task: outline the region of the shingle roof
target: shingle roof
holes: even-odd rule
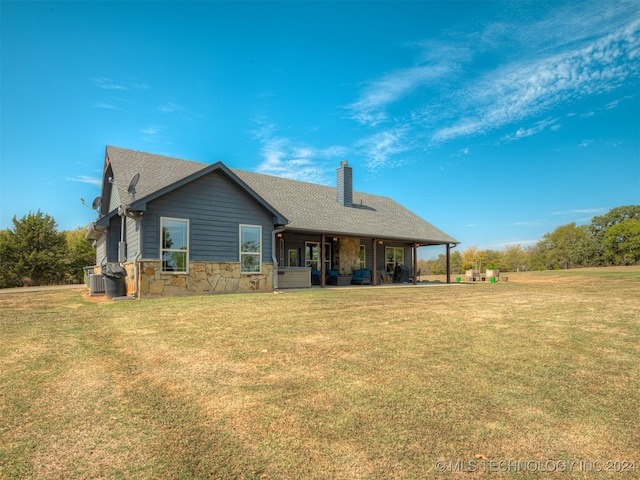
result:
[[[291,230],[368,238],[395,239],[426,244],[458,244],[457,240],[443,232],[388,197],[353,191],[353,207],[346,207],[336,202],[336,188],[234,169],[230,170],[275,209],[290,221],[286,229]],[[140,180],[136,188],[136,200],[141,200],[145,197],[207,167],[207,164],[129,150],[108,146],[107,151],[116,180],[125,189],[134,173],[140,173]]]
[[[106,152],[111,164],[115,180],[121,188],[126,189],[133,175],[139,172],[141,176],[136,188],[136,199],[141,199],[198,171],[208,166],[207,164],[131,150],[111,146],[107,146]]]

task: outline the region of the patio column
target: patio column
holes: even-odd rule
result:
[[[451,265],[450,258],[450,245],[448,242],[446,245],[446,273],[447,277],[446,279],[446,283],[451,283],[450,276]]]
[[[418,244],[414,242],[413,247],[413,273],[412,271],[413,283],[415,285],[417,285],[417,263],[418,265],[417,252]]]
[[[321,237],[320,266],[320,284],[321,288],[325,288],[326,284],[326,269],[325,262],[326,254],[325,250],[326,234],[323,233]]]
[[[376,245],[377,241],[374,237],[372,240],[372,286],[376,286],[377,284],[377,274],[376,255]]]

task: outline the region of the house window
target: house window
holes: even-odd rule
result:
[[[296,267],[299,266],[298,257],[298,250],[293,249],[289,249],[291,250],[288,250],[288,265],[292,267]]]
[[[161,217],[161,247],[162,273],[188,273],[189,246],[189,220],[183,219]]]
[[[385,264],[387,273],[393,274],[397,265],[404,265],[404,248],[400,247],[385,247]]]
[[[366,265],[366,254],[365,247],[364,245],[360,245],[359,256],[359,268],[361,269],[365,269]]]
[[[240,225],[240,257],[241,273],[261,273],[261,268],[262,264],[261,260],[262,256],[262,230],[261,226],[247,225]]]
[[[305,265],[313,270],[320,270],[320,243],[314,242],[305,242]]]
[[[305,242],[305,265],[310,268],[314,270],[321,270],[320,252],[321,244],[318,242]],[[326,270],[331,269],[331,244],[325,242],[325,257],[324,261]]]

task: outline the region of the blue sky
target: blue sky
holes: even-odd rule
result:
[[[227,166],[335,186],[335,170],[344,158],[354,167],[354,189],[391,197],[461,242],[460,248],[502,249],[506,245],[532,246],[545,233],[570,222],[584,223],[616,206],[640,203],[640,10],[637,1],[599,0],[575,2],[395,2],[0,2],[1,34],[0,228],[11,228],[11,219],[39,209],[55,218],[61,230],[75,229],[95,219],[94,212],[79,202],[97,197],[106,144],[208,163],[223,161]]]

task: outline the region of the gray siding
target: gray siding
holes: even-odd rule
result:
[[[103,235],[97,240],[96,245],[96,265],[99,265],[105,261],[107,257],[107,235]]]
[[[140,240],[141,222],[131,218],[126,218],[125,240],[127,244],[127,261],[133,261],[136,256],[139,252],[140,246]]]
[[[120,240],[121,236],[121,219],[119,216],[115,216],[110,219],[110,223],[106,233],[107,237],[107,246],[106,250],[107,262],[118,262],[118,244]],[[105,262],[102,258],[98,258],[98,262],[103,263]]]
[[[143,257],[148,258],[160,258],[160,217],[171,217],[189,220],[190,236],[190,260],[231,261],[239,261],[239,224],[262,225],[262,241],[263,261],[271,262],[271,236],[273,229],[273,217],[232,183],[221,172],[213,172],[148,203],[143,219]]]

